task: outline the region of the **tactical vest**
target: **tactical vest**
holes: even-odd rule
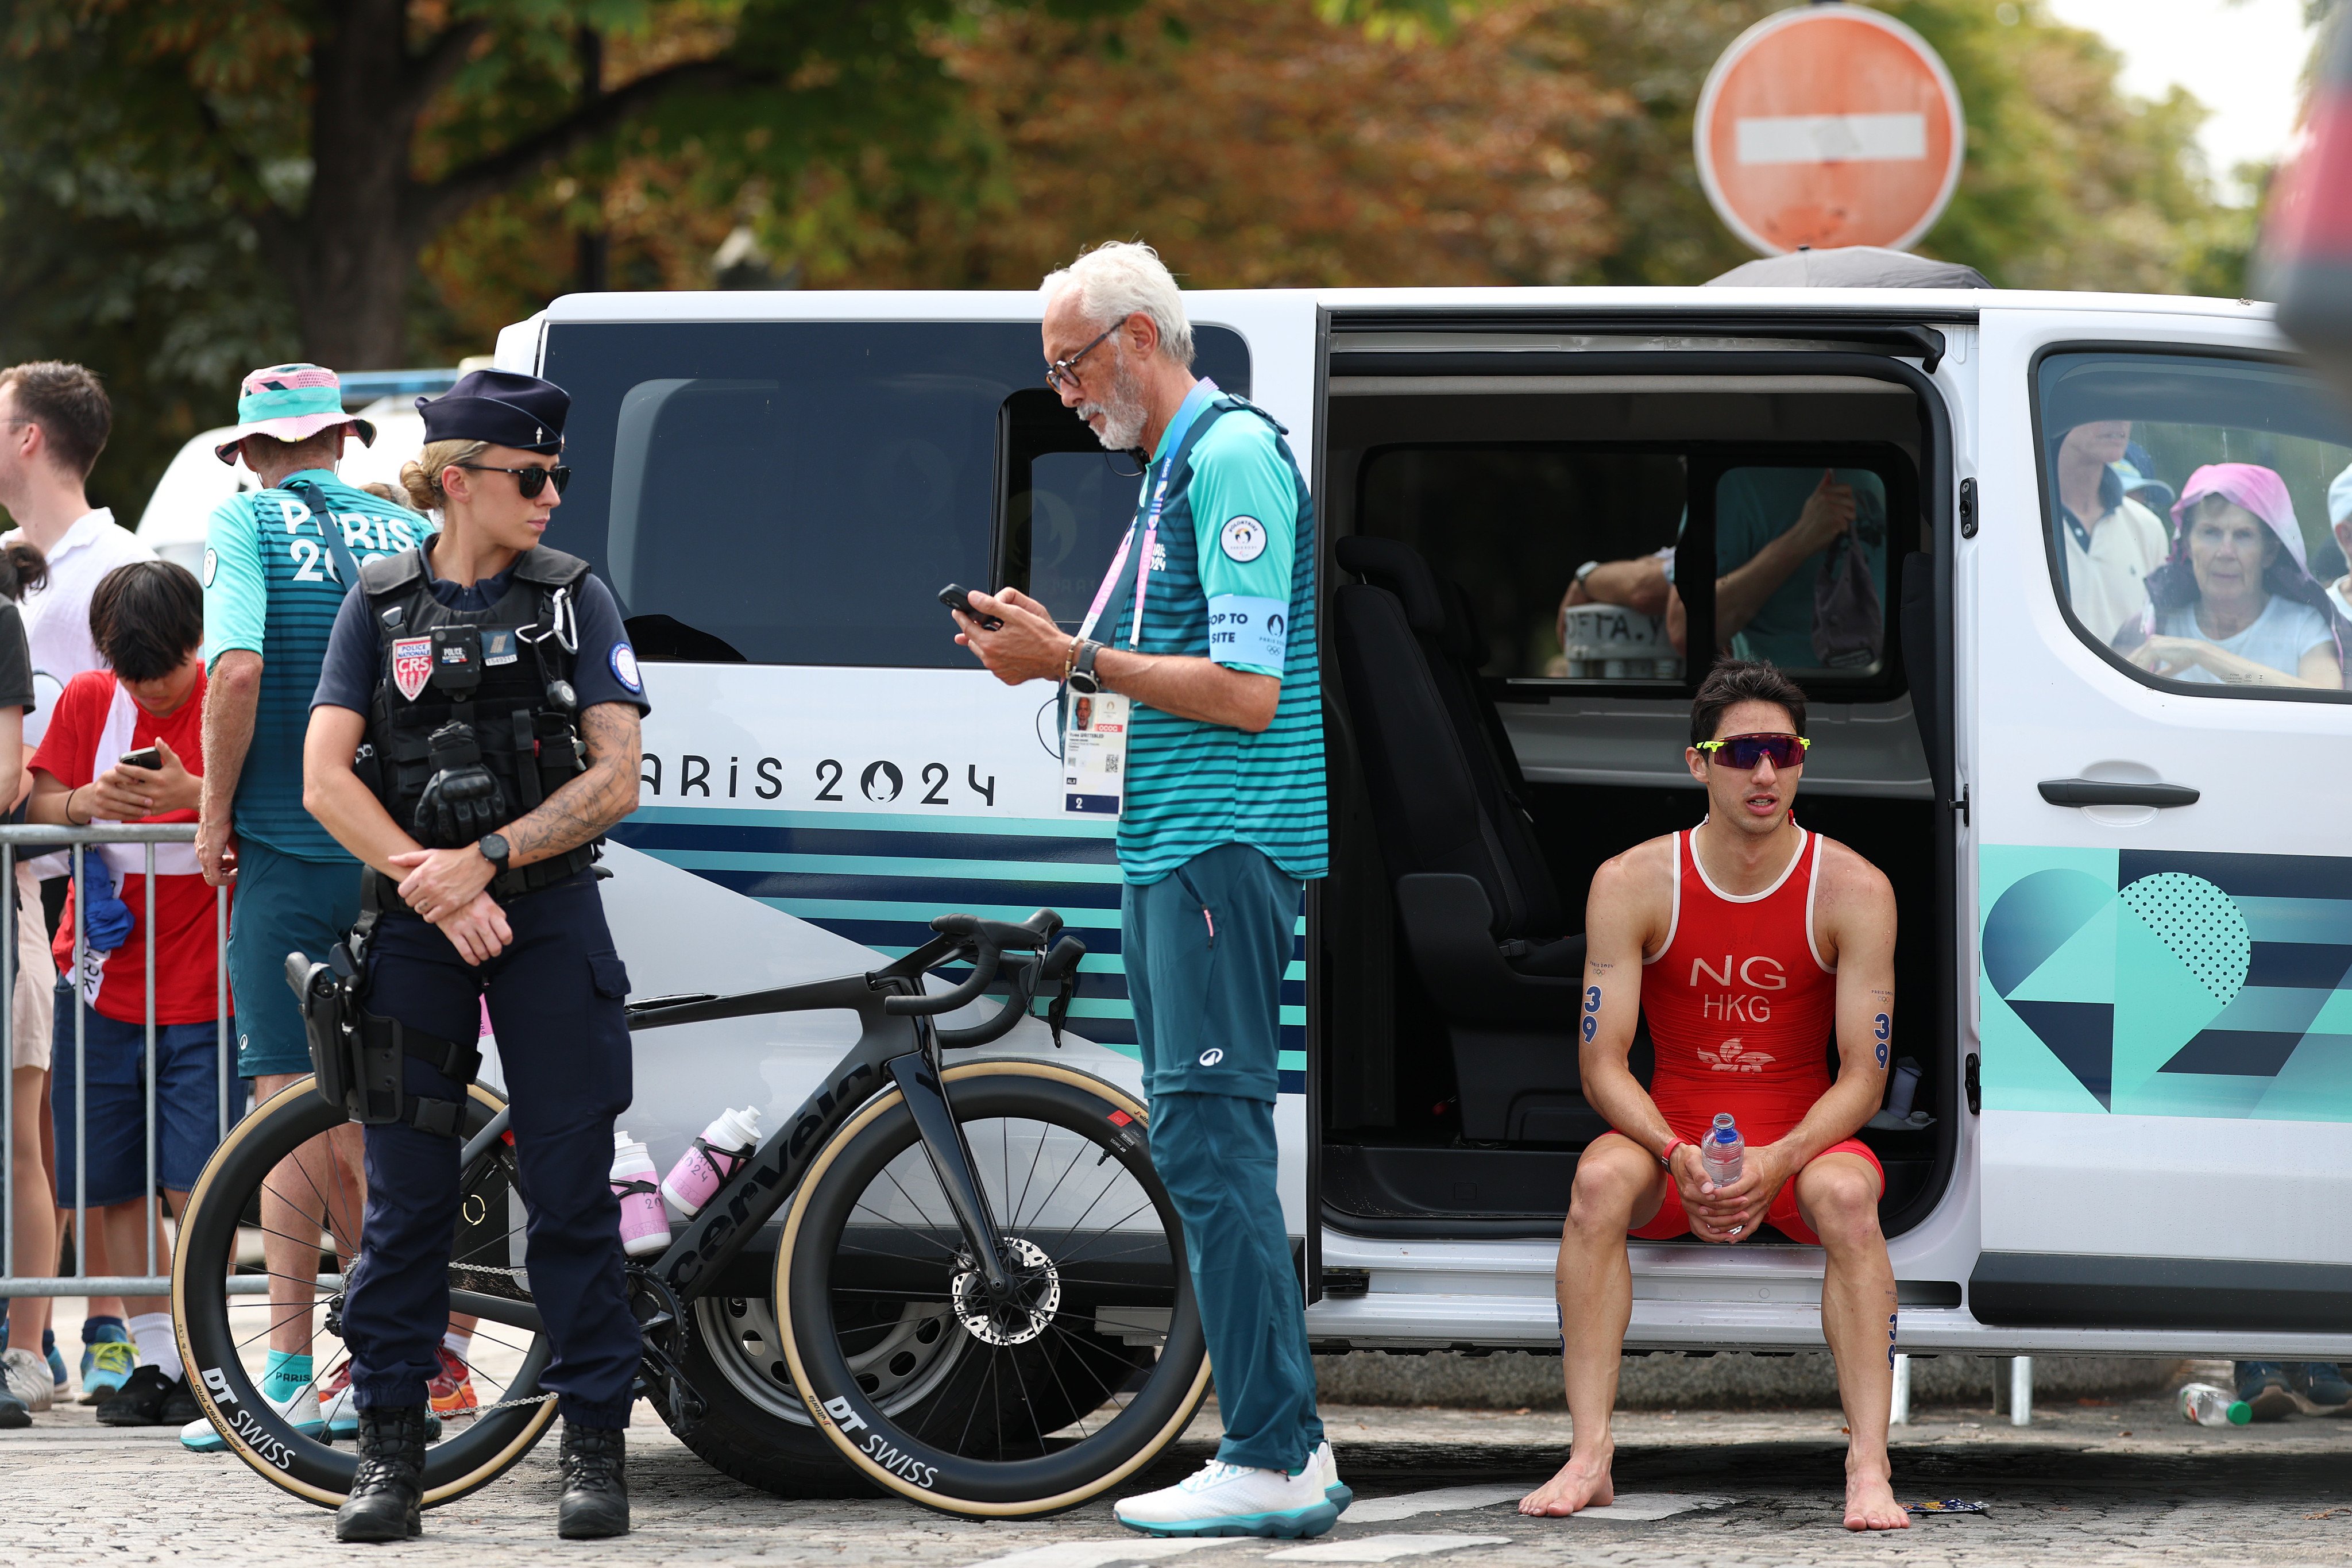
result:
[[[577,557],[541,546],[521,555],[501,598],[487,611],[459,611],[436,599],[422,547],[364,563],[359,575],[379,640],[379,672],[360,770],[396,823],[411,832],[431,771],[429,737],[453,720],[474,727],[486,768],[497,778],[514,818],[526,815],[586,767],[576,726],[574,597],[590,567]],[[574,876],[596,860],[601,839],[557,858],[508,871],[491,884],[492,897],[507,899]],[[437,628],[478,630],[481,645],[478,683],[467,694],[434,679],[448,650],[433,637]],[[392,908],[388,879],[375,892]]]

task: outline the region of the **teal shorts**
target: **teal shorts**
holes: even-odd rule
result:
[[[1274,1101],[1279,1097],[1280,985],[1293,954],[1303,888],[1255,847],[1228,843],[1204,851],[1158,881],[1123,888],[1122,944],[1129,997],[1134,1008],[1148,1098],[1180,1092]]]
[[[309,1072],[311,1065],[299,1004],[286,979],[286,956],[298,950],[321,962],[358,921],[362,869],[355,860],[320,862],[287,856],[250,837],[238,839],[238,871],[226,955],[238,1035],[237,1071],[242,1078]]]

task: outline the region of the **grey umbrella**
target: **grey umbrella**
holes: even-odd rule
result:
[[[1764,288],[1904,288],[1985,289],[1992,287],[1980,272],[1964,264],[1938,261],[1885,247],[1857,247],[1803,250],[1747,262],[1708,281],[1710,286]]]

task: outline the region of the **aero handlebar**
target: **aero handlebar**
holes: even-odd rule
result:
[[[892,1016],[933,1016],[952,1011],[978,998],[993,981],[1006,952],[1033,952],[1045,948],[1061,930],[1063,921],[1055,910],[1040,910],[1020,923],[990,921],[965,914],[949,914],[935,918],[929,924],[945,941],[929,945],[946,949],[928,961],[927,965],[968,953],[973,963],[972,973],[961,984],[943,994],[887,997],[884,1011]]]

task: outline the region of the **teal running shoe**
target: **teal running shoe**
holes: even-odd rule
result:
[[[139,1363],[136,1349],[127,1339],[120,1341],[103,1341],[89,1346],[84,1356],[79,1403],[86,1405],[97,1405],[114,1396],[127,1384]]]

